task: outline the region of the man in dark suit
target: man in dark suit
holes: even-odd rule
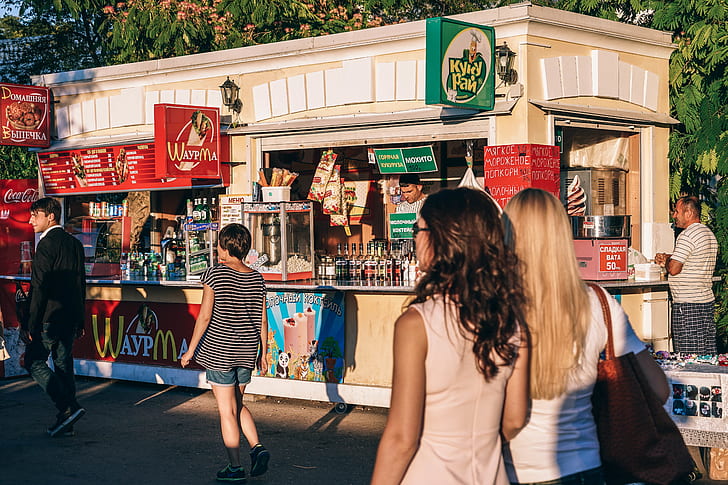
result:
[[[73,424],[86,413],[76,400],[76,395],[72,349],[74,339],[83,335],[85,311],[85,285],[84,250],[80,241],[65,231],[59,224],[61,208],[57,200],[46,197],[32,203],[29,223],[40,236],[32,266],[29,318],[21,324],[22,335],[26,343],[24,366],[33,378],[50,397],[58,409],[57,420],[48,430],[50,436],[69,435],[73,433]],[[53,358],[54,370],[49,369],[47,361],[49,354]]]

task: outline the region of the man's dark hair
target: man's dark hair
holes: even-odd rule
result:
[[[38,212],[43,212],[48,216],[52,214],[55,216],[55,221],[60,224],[61,212],[61,206],[59,202],[55,199],[50,197],[45,197],[37,200],[38,201],[33,202],[30,209],[31,213]]]
[[[401,186],[418,185],[422,185],[419,175],[415,173],[408,173],[400,175],[399,180],[399,185]]]
[[[223,227],[220,231],[218,238],[218,242],[221,248],[229,252],[230,255],[241,260],[245,259],[251,247],[251,235],[248,229],[241,224],[232,223]]]
[[[688,211],[692,211],[697,218],[700,218],[701,214],[701,207],[700,202],[698,198],[694,196],[684,196],[677,200],[682,202],[684,209]]]

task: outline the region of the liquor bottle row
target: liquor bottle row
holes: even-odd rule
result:
[[[208,204],[206,196],[205,198],[195,198],[193,203],[192,199],[187,199],[186,206],[186,212],[187,222],[200,223],[209,223],[217,220],[217,207],[215,203],[215,198],[211,199],[212,204]]]
[[[365,285],[414,285],[417,277],[418,265],[414,252],[410,246],[394,241],[390,244],[385,241],[372,241],[367,243],[365,252],[363,243],[358,243],[358,254],[356,243],[352,243],[350,250],[347,243],[337,244],[337,255],[322,255],[317,264],[317,277],[323,281],[357,283]]]
[[[184,255],[177,254],[174,261],[165,262],[160,253],[153,253],[133,252],[128,254],[122,253],[120,260],[120,267],[122,278],[127,279],[180,279],[186,277],[186,271],[184,261]]]

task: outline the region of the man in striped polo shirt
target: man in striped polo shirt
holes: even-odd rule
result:
[[[715,306],[712,288],[712,278],[715,267],[718,247],[716,238],[710,229],[700,222],[700,203],[696,197],[681,197],[676,203],[672,215],[675,225],[683,230],[677,237],[673,254],[657,253],[654,262],[664,265],[669,275],[669,286],[673,300],[672,309],[672,325],[673,347],[675,351],[685,353],[716,354],[716,330],[714,318]]]

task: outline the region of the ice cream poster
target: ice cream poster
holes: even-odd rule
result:
[[[267,292],[266,307],[268,323],[268,342],[266,356],[269,371],[265,376],[286,379],[339,383],[343,382],[344,360],[344,292],[311,293]]]

